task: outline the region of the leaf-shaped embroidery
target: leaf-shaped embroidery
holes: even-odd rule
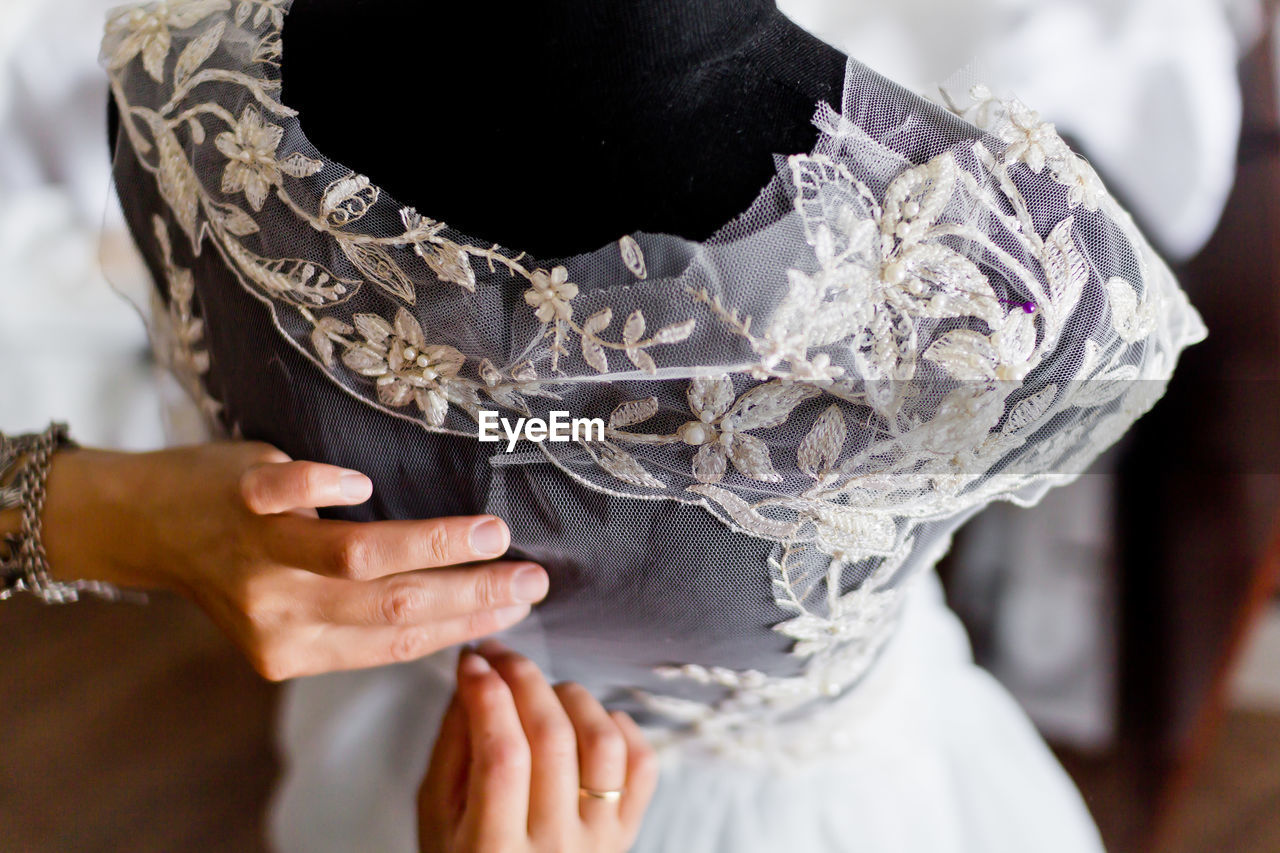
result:
[[[171,131],[163,130],[156,135],[159,160],[157,175],[157,186],[162,198],[172,211],[175,218],[194,248],[198,245],[197,226],[200,186],[179,142]]]
[[[647,420],[655,415],[658,411],[659,405],[656,397],[650,397],[639,400],[629,401],[620,405],[611,413],[608,423],[610,429],[624,428]]]
[[[992,328],[997,328],[1004,319],[1004,311],[987,278],[972,261],[938,242],[913,245],[904,252],[901,260],[908,278],[927,286],[918,290],[904,288],[896,294],[909,305],[909,312],[915,316],[941,318],[974,316],[980,318]]]
[[[668,344],[681,342],[688,338],[696,326],[696,319],[690,319],[681,323],[663,327],[649,339],[651,344]]]
[[[299,152],[295,152],[276,162],[282,172],[296,178],[308,177],[320,171],[324,165],[322,161],[307,157]]]
[[[1048,282],[1051,308],[1058,325],[1062,323],[1075,307],[1088,279],[1088,264],[1075,243],[1073,236],[1074,216],[1069,216],[1053,228],[1044,245],[1043,265]]]
[[[436,389],[414,389],[406,383],[394,383],[398,387],[413,390],[413,399],[430,424],[434,426],[440,426],[444,423],[448,409],[448,399]],[[379,385],[379,393],[387,386]]]
[[[1081,408],[1092,408],[1108,404],[1129,390],[1140,375],[1140,369],[1135,365],[1118,365],[1090,379],[1073,382],[1066,403]]]
[[[1012,434],[1040,421],[1043,416],[1051,407],[1057,394],[1057,384],[1050,384],[1040,391],[1018,403],[1013,409],[1006,420],[1002,433],[1006,435]]]
[[[323,194],[319,211],[320,218],[332,226],[340,228],[363,217],[379,198],[379,190],[363,175],[352,173],[330,183]]]
[[[870,321],[855,340],[854,360],[857,372],[869,382],[880,381],[884,385],[878,392],[868,387],[869,397],[882,400],[881,393],[891,400],[895,397],[893,381],[906,382],[914,377],[917,365],[918,331],[915,321],[898,302],[887,301],[878,305]]]
[[[356,329],[365,339],[374,344],[383,344],[396,332],[391,324],[378,315],[367,313],[356,313],[352,319]]]
[[[981,381],[995,379],[999,356],[995,348],[987,337],[971,330],[955,329],[938,338],[925,351],[922,357],[937,364],[951,376],[962,381]]]
[[[609,368],[606,354],[602,346],[593,339],[583,336],[581,340],[581,349],[584,360],[599,373],[607,373]]]
[[[884,201],[884,212],[881,222],[882,233],[894,236],[906,243],[918,241],[938,219],[954,193],[956,184],[956,164],[953,155],[948,152],[901,174],[887,188]]]
[[[1008,364],[1021,364],[1030,359],[1035,348],[1036,333],[1033,315],[1021,310],[1016,310],[1008,315],[1003,324],[991,337],[991,343],[996,348],[1000,362]]]
[[[335,317],[326,316],[320,318],[313,329],[311,336],[311,341],[317,353],[325,365],[331,368],[335,366],[333,335],[340,336],[350,334],[353,330],[351,326]]]
[[[457,244],[447,243],[428,248],[418,242],[414,247],[415,251],[424,261],[430,270],[443,282],[456,284],[471,292],[476,291],[476,278],[468,255]]]
[[[592,335],[597,335],[602,332],[611,324],[612,318],[612,310],[608,306],[593,313],[584,321],[583,326],[585,332]]]
[[[612,323],[612,310],[608,306],[595,312],[587,318],[583,325],[584,334],[581,339],[581,344],[584,360],[594,369],[601,373],[608,372],[607,356],[603,348],[594,337],[603,331]]]
[[[738,433],[733,436],[728,448],[729,457],[738,471],[745,476],[762,482],[782,482],[783,478],[773,467],[767,445],[761,438],[745,433]]]
[[[697,377],[692,379],[686,391],[686,395],[692,412],[706,423],[717,419],[726,413],[735,400],[734,386],[729,378],[722,376],[720,377]]]
[[[170,4],[167,13],[167,24],[174,29],[183,29],[193,26],[215,12],[228,11],[231,7],[229,0],[187,0],[187,2]]]
[[[397,336],[421,350],[427,346],[422,328],[417,318],[402,306],[397,309],[393,327]],[[454,355],[450,353],[449,363],[456,362],[459,366],[463,360],[460,354]]]
[[[804,222],[806,241],[813,247],[821,265],[827,266],[837,258],[861,256],[870,261],[879,254],[877,221],[880,216],[880,208],[871,192],[841,164],[836,163],[824,155],[792,155],[788,160],[797,194],[794,205]]]
[[[517,389],[506,387],[485,387],[485,392],[488,396],[500,405],[520,412],[526,415],[530,414],[529,407]]]
[[[259,232],[259,227],[256,221],[240,208],[232,206],[215,209],[213,216],[218,223],[230,233],[238,237],[242,237]]]
[[[384,355],[372,349],[366,345],[356,345],[345,350],[342,357],[343,363],[351,370],[367,377],[376,377],[385,375],[389,370]],[[388,383],[392,386],[411,390],[411,386],[406,383]],[[404,405],[404,401],[395,405]]]
[[[933,418],[920,428],[924,431],[923,445],[935,454],[948,455],[965,451],[982,444],[1004,414],[1008,388],[992,384],[970,383],[949,392],[939,404]]]
[[[735,432],[760,428],[769,428],[780,426],[800,403],[819,394],[819,389],[806,384],[778,380],[755,387],[742,396],[724,418],[724,424]]]
[[[703,484],[686,487],[688,491],[703,495],[718,503],[739,526],[751,533],[775,539],[784,539],[796,533],[798,525],[783,522],[767,518],[761,515],[742,499],[727,490],[712,485]]]
[[[649,374],[656,374],[657,370],[656,365],[652,358],[643,349],[625,349],[626,354],[631,362],[637,367]]]
[[[643,336],[646,326],[645,319],[642,312],[637,309],[628,316],[623,329],[623,343],[629,347],[635,345]]]
[[[302,305],[329,305],[345,301],[358,291],[361,281],[338,278],[322,265],[300,259],[265,259],[247,250],[237,240],[225,240],[222,244],[243,274],[270,294],[288,299]]]
[[[220,42],[225,30],[225,21],[219,20],[209,27],[198,37],[190,41],[179,56],[174,68],[174,88],[180,88],[185,85],[192,73],[210,57]]]
[[[719,441],[714,441],[701,445],[695,455],[692,465],[692,470],[696,479],[703,483],[715,483],[722,480],[727,468],[727,456],[726,449],[723,443]]]
[[[478,373],[487,386],[492,387],[499,384],[502,380],[502,374],[489,358],[482,358],[479,363],[478,368]]]
[[[666,484],[646,471],[633,456],[611,444],[605,443],[600,449],[598,459],[600,466],[620,480],[638,486],[657,489],[665,488]]]
[[[802,441],[797,452],[799,469],[814,479],[819,479],[834,466],[846,440],[847,428],[843,412],[838,405],[832,404],[816,420],[812,428]]]
[[[863,512],[854,508],[827,504],[817,508],[817,517],[814,522],[818,532],[820,543],[826,552],[839,552],[847,562],[877,555],[886,555],[892,552],[896,541],[896,525],[890,516]]]
[[[415,302],[414,285],[384,247],[374,244],[360,243],[337,236],[338,244],[351,263],[369,280],[389,293],[410,304]]]
[[[1126,343],[1134,343],[1149,335],[1155,325],[1155,317],[1144,298],[1140,306],[1133,287],[1126,279],[1119,277],[1111,277],[1105,285],[1112,312],[1114,329]]]
[[[647,272],[643,253],[634,238],[628,234],[619,239],[619,246],[622,259],[629,271],[639,279],[647,279]]]
[[[623,342],[626,347],[625,352],[629,360],[636,366],[648,373],[652,374],[656,373],[656,366],[650,356],[636,345],[641,341],[646,327],[645,319],[641,310],[637,309],[628,316],[623,328]]]

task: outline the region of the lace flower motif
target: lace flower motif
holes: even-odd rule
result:
[[[255,107],[251,105],[245,107],[233,129],[219,134],[215,139],[215,146],[228,160],[222,175],[221,191],[228,194],[243,191],[251,207],[256,211],[260,211],[271,187],[281,180],[281,172],[275,156],[283,136],[283,128],[265,121]]]
[[[1055,180],[1068,189],[1068,205],[1072,210],[1081,206],[1096,212],[1108,192],[1093,167],[1084,159],[1072,151],[1058,133],[1054,124],[1043,120],[1039,114],[1016,99],[997,99],[987,86],[977,85],[969,93],[976,103],[970,112],[979,125],[994,132],[1001,140],[1009,144],[1004,155],[1005,165],[1022,163],[1039,175],[1047,165]]]
[[[352,322],[365,340],[346,350],[342,358],[345,366],[362,375],[376,380],[379,402],[396,409],[414,401],[432,425],[439,426],[444,422],[450,398],[457,392],[458,373],[466,358],[453,347],[427,344],[420,325],[413,315],[401,307],[396,316],[394,326],[379,316],[371,314],[355,314]]]
[[[546,323],[556,319],[566,321],[571,320],[572,312],[571,301],[578,295],[578,285],[568,281],[568,272],[564,266],[556,266],[550,272],[540,269],[533,272],[530,278],[531,287],[524,294],[524,298],[528,305],[536,309],[535,314],[539,321]]]
[[[1024,163],[1035,173],[1040,174],[1050,160],[1060,159],[1066,146],[1057,133],[1054,124],[1042,121],[1037,112],[1016,101],[1011,101],[1006,122],[998,130],[999,137],[1009,145],[1005,153],[1005,164]]]
[[[149,7],[133,7],[120,9],[111,14],[106,26],[107,37],[119,36],[120,40],[107,59],[107,67],[112,70],[122,68],[141,53],[144,69],[158,83],[164,81],[164,65],[172,44],[171,30],[188,28],[215,13],[230,9],[230,0],[174,0],[174,2],[161,2]]]
[[[897,176],[886,189],[883,205],[842,165],[820,155],[791,157],[790,163],[799,193],[796,203],[820,267],[814,274],[789,270],[790,293],[774,317],[764,339],[753,342],[765,369],[772,370],[783,360],[802,367],[790,374],[794,379],[829,373],[827,361],[810,360],[809,349],[848,340],[857,370],[878,405],[895,392],[889,382],[907,382],[915,376],[920,346],[917,325],[921,318],[978,317],[995,329],[1003,323],[1004,313],[987,278],[972,261],[942,242],[948,231],[941,215],[955,194],[960,177],[954,158],[949,152]]]
[[[780,426],[800,402],[818,394],[820,390],[808,385],[777,381],[754,387],[735,402],[733,383],[726,377],[693,379],[686,392],[691,411],[698,419],[684,423],[676,433],[684,443],[698,448],[693,463],[693,474],[701,483],[717,483],[723,479],[729,460],[743,476],[766,482],[781,482],[783,478],[773,467],[768,448],[763,440],[747,433],[747,430]]]

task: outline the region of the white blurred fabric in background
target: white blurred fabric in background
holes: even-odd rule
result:
[[[1241,115],[1240,95],[1235,70],[1238,46],[1231,21],[1247,21],[1252,1],[1225,3],[1219,0],[806,0],[781,0],[779,7],[801,25],[880,72],[920,92],[936,91],[935,84],[972,61],[992,88],[1012,92],[1075,141],[1123,203],[1127,204],[1159,248],[1174,260],[1187,258],[1202,246],[1215,228],[1232,182]]]
[[[129,449],[161,447],[164,437],[159,381],[146,359],[146,328],[132,306],[109,287],[102,271],[105,263],[112,280],[136,284],[141,270],[128,235],[119,226],[104,234],[103,221],[110,208],[105,79],[97,64],[97,49],[106,9],[115,4],[104,0],[0,0],[0,215],[0,430],[19,431],[42,428],[51,418],[67,419],[73,436],[83,443]]]

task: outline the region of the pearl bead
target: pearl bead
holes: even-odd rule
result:
[[[894,261],[884,267],[883,277],[889,283],[895,285],[901,285],[906,278],[906,271],[905,264],[901,261]]]
[[[703,444],[707,438],[707,433],[705,429],[701,424],[693,422],[688,422],[682,430],[681,438],[687,445],[696,446]]]

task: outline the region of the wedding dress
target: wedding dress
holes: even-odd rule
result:
[[[403,207],[366,177],[316,151],[278,94],[285,0],[192,0],[122,9],[110,19],[102,53],[121,120],[114,174],[124,212],[157,283],[150,315],[154,347],[220,433],[272,442],[291,455],[364,470],[376,484],[371,501],[330,514],[360,520],[490,512],[508,520],[515,554],[547,566],[551,595],[502,640],[537,661],[551,680],[577,680],[645,725],[664,760],[664,777],[636,848],[645,851],[1091,851],[1102,845],[1079,795],[1011,698],[971,661],[963,631],[943,603],[933,568],[960,524],[995,499],[1030,506],[1052,486],[1072,480],[1160,397],[1180,351],[1205,333],[1174,277],[1090,169],[1031,109],[977,85],[950,87],[933,102],[908,92],[849,58],[841,108],[816,104],[814,150],[776,158],[776,172],[751,207],[704,242],[639,231],[578,257],[536,260]],[[272,811],[272,835],[281,850],[413,850],[413,799],[452,680],[450,651],[416,663],[304,679],[291,686],[283,713],[284,781]],[[489,410],[508,418],[599,417],[605,433],[562,442],[481,443],[476,423]],[[352,132],[379,132],[379,118],[352,113]]]

